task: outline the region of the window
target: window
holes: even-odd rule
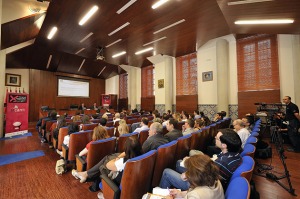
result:
[[[270,89],[279,89],[279,71],[278,62],[277,43],[277,39],[276,35],[255,35],[257,36],[248,37],[237,41],[238,70],[238,87],[239,91],[254,91]]]
[[[150,65],[152,66],[148,66],[141,69],[141,73],[142,73],[141,77],[142,87],[142,98],[149,97],[153,97],[154,95],[154,85],[155,87],[154,78],[154,66]]]
[[[126,74],[120,74],[119,79],[119,97],[120,99],[124,99],[128,98],[128,82],[127,84],[128,80],[128,74],[124,73]]]
[[[196,53],[191,54],[176,58],[176,95],[196,95],[198,91],[197,86],[197,58]]]

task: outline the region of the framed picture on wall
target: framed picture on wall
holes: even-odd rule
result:
[[[213,79],[213,71],[209,71],[207,72],[203,72],[202,75],[202,80],[203,82],[208,81],[212,81]]]
[[[6,73],[5,78],[5,86],[10,86],[21,87],[21,75],[13,74]]]
[[[159,81],[158,79],[158,88],[164,88],[164,79],[160,79]]]

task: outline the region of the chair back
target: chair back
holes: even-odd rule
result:
[[[244,178],[242,177],[238,177],[236,178],[230,182],[225,193],[225,199],[249,199],[250,197],[250,185],[248,181]]]
[[[75,161],[75,155],[79,153],[79,152],[85,148],[86,144],[90,142],[91,140],[93,131],[89,130],[88,131],[78,132],[74,133],[70,135],[70,141],[69,145],[68,160],[71,161]]]
[[[109,121],[106,123],[106,127],[114,127],[114,125],[113,121]]]
[[[191,142],[191,144],[190,149],[193,150],[191,149],[199,150],[200,146],[200,140],[204,138],[203,137],[202,130],[199,130],[190,134],[192,135]],[[200,135],[202,134],[202,136]]]
[[[173,141],[166,144],[162,145],[157,148],[157,156],[154,168],[154,170],[152,182],[152,187],[156,187],[159,186],[159,183],[162,176],[162,174],[165,168],[172,168],[174,163],[176,150],[177,148],[177,141]]]
[[[249,182],[251,181],[254,167],[255,165],[254,159],[252,157],[248,156],[245,156],[244,155],[242,164],[235,170],[230,180],[230,182],[236,178],[239,177],[245,177],[248,181]]]
[[[62,147],[63,141],[65,136],[68,135],[68,127],[61,127],[59,130],[58,138],[58,142],[57,149],[61,151],[62,151]]]
[[[115,128],[113,127],[106,127],[106,131],[107,130],[109,136],[111,137],[115,136],[114,135]]]
[[[120,153],[124,152],[124,148],[125,142],[128,137],[134,137],[132,136],[138,137],[138,134],[140,133],[136,132],[134,133],[122,134],[124,135],[119,136],[117,143],[117,145],[116,152]]]
[[[149,135],[149,130],[143,130],[139,132],[139,141],[142,147],[143,144],[147,139]]]
[[[244,148],[241,154],[241,157],[248,156],[252,156],[250,157],[254,158],[255,150],[256,152],[256,147],[254,145],[250,144],[245,144]]]
[[[97,124],[99,123],[94,123],[92,124],[82,124],[82,130],[84,131],[88,130],[92,130],[99,125]]]
[[[86,160],[87,166],[86,170],[88,170],[91,168],[99,162],[107,155],[113,154],[115,152],[116,142],[116,138],[114,137],[110,138],[109,138],[101,140],[95,141],[92,143],[91,144],[89,149],[88,152]]]
[[[255,146],[255,148],[258,141],[258,139],[257,138],[253,136],[249,136],[247,140],[246,139],[246,144],[251,144]]]
[[[156,150],[152,150],[142,155],[132,159],[128,160],[124,169],[124,170],[121,182],[121,194],[120,198],[123,199],[138,199],[142,198],[143,195],[149,191],[150,191],[151,181],[151,177],[153,174],[154,166],[156,158],[157,153]],[[105,197],[105,194],[104,196],[105,198],[109,198],[110,197]]]
[[[189,155],[190,148],[191,144],[191,140],[192,136],[193,135],[189,134],[187,135],[186,135],[177,139],[178,143],[177,142],[177,147],[175,157],[175,162],[180,159],[182,159],[187,156]]]

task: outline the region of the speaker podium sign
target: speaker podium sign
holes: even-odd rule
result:
[[[28,132],[28,123],[29,103],[29,95],[25,93],[7,93],[7,101],[6,118],[5,137],[9,137],[14,135],[23,134]]]
[[[102,106],[105,107],[109,107],[111,102],[110,95],[102,95]]]

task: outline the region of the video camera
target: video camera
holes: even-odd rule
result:
[[[277,103],[270,103],[258,102],[260,103],[255,103],[253,104],[257,106],[257,114],[255,114],[259,117],[264,121],[266,121],[262,123],[270,123],[274,122],[275,116],[277,116],[277,113],[282,113],[283,111],[283,106],[287,106],[285,104]],[[260,117],[265,117],[263,118]]]

